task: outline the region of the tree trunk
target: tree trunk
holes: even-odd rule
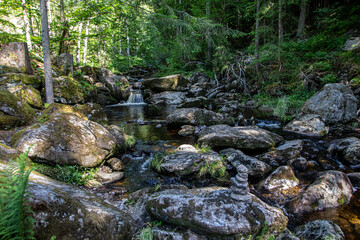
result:
[[[128,20],[126,20],[126,24],[127,38],[127,57],[130,57],[130,40],[129,31]]]
[[[32,44],[31,40],[30,31],[29,20],[26,7],[26,2],[25,0],[21,0],[22,8],[23,12],[23,16],[25,31],[26,39],[29,51],[30,50],[32,50]]]
[[[278,61],[279,69],[280,71],[282,67],[281,62],[281,46],[283,35],[282,15],[282,0],[279,0],[279,4],[278,21]]]
[[[306,14],[306,10],[307,0],[302,0],[300,6],[300,13],[298,27],[296,36],[298,40],[302,40],[303,39],[303,35],[305,27]]]
[[[207,29],[207,33],[205,34],[207,34],[206,38],[207,36],[206,42],[207,40],[207,44],[206,59],[206,65],[209,66],[211,65],[211,42],[210,37],[211,39],[211,34],[209,29]],[[206,13],[207,19],[210,19],[210,3],[208,0],[206,3]]]
[[[255,52],[256,66],[255,64],[257,75],[259,72],[259,65],[258,61],[259,57],[259,31],[260,13],[260,0],[257,0],[256,17],[255,40]]]
[[[76,57],[76,62],[78,66],[80,63],[80,56],[81,40],[81,36],[83,23],[81,21],[79,24],[79,29],[78,29],[79,31],[77,41]]]
[[[60,19],[62,27],[62,31],[60,41],[59,55],[63,53],[69,53],[69,49],[70,43],[67,39],[69,38],[69,29],[67,21],[66,23],[65,10],[65,5],[64,0],[60,0]]]
[[[121,21],[119,18],[119,54],[121,57],[122,53],[122,47],[121,32]]]
[[[49,31],[48,24],[48,18],[47,13],[46,0],[40,0],[40,12],[41,16],[42,34],[43,57],[44,61],[45,86],[46,103],[50,104],[54,102],[53,85],[51,66],[50,51]]]
[[[85,34],[84,44],[83,53],[83,63],[84,67],[86,65],[87,51],[88,40],[89,28],[89,20],[87,20]]]
[[[50,26],[52,21],[51,8],[51,0],[47,0],[46,3],[48,15],[48,19],[49,31],[49,35],[52,36],[53,34]]]

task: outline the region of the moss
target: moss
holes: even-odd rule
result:
[[[85,120],[88,120],[88,118],[82,113],[78,111],[78,110],[71,106],[57,103],[52,103],[54,104],[50,104],[43,112],[43,114],[49,115],[49,116],[56,113],[72,113],[81,118]]]
[[[18,140],[22,137],[24,132],[25,132],[26,129],[23,129],[19,131],[14,134],[11,139],[10,145],[13,146],[15,145]]]
[[[63,76],[56,79],[54,79],[54,96],[64,98],[71,103],[78,103],[83,101],[85,97],[85,95],[82,88],[80,83],[79,83],[71,77],[65,77]]]
[[[16,73],[12,73],[8,75],[7,74],[7,78],[1,82],[2,85],[6,83],[16,82],[18,83],[22,83],[26,85],[30,85],[34,87],[35,88],[39,89],[43,86],[43,82],[40,77],[39,77],[35,75],[29,75],[21,73],[20,74]]]
[[[14,127],[21,125],[21,121],[18,117],[7,115],[0,111],[0,129],[6,129]]]
[[[348,202],[348,199],[343,193],[340,199],[337,200],[339,201],[337,201],[339,205],[342,205]]]
[[[21,89],[15,92],[14,91],[14,95],[21,99],[24,102],[36,108],[42,108],[43,106],[43,101],[42,101],[40,92],[36,89],[31,86],[23,86]]]

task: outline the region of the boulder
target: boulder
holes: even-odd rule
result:
[[[40,174],[35,171],[30,174],[27,192],[31,195],[29,205],[34,212],[33,217],[35,219],[34,230],[36,239],[49,239],[53,236],[60,240],[71,239],[131,239],[134,233],[134,221],[130,216],[113,206],[106,203],[92,194],[76,186],[59,182]],[[7,166],[3,161],[0,161],[0,170]]]
[[[360,48],[360,37],[352,37],[346,41],[344,45],[342,50],[345,51],[352,51],[356,49]]]
[[[112,170],[116,171],[120,171],[124,170],[124,165],[122,161],[120,159],[116,158],[111,158],[107,160],[107,162],[110,166]]]
[[[331,221],[325,220],[317,220],[315,221],[309,222],[304,225],[297,227],[294,232],[296,236],[300,238],[300,239],[309,240],[325,240],[329,239],[336,240],[344,240],[346,239],[344,234],[338,225],[337,225]]]
[[[74,114],[79,117],[85,119],[83,120],[88,120],[88,118],[82,113],[70,105],[61,104],[57,103],[52,103],[45,109],[44,109],[42,113],[48,117],[56,113],[70,113]]]
[[[323,210],[323,209],[337,207],[344,204],[349,202],[352,195],[353,188],[351,183],[347,176],[343,172],[337,171],[328,171],[323,173],[310,185],[299,195],[290,201],[286,204],[288,211],[294,214],[301,214],[310,213],[314,211]]]
[[[322,137],[328,134],[330,128],[326,126],[322,118],[318,115],[311,114],[307,114],[293,120],[284,127],[283,130],[292,133],[302,136],[309,137]]]
[[[102,75],[100,78],[100,80],[110,91],[111,96],[115,98],[117,101],[126,100],[129,98],[130,94],[130,85],[127,78],[125,76],[121,76],[113,74],[110,70],[103,68],[101,69]]]
[[[116,139],[102,126],[94,122],[85,120],[72,113],[56,113],[51,115],[47,121],[42,124],[37,123],[15,134],[11,141],[13,147],[25,153],[31,145],[29,156],[37,161],[52,164],[69,165],[79,165],[85,167],[94,167],[102,163],[106,158],[111,156],[116,151]]]
[[[18,85],[13,87],[7,88],[7,89],[16,96],[23,102],[28,104],[33,107],[36,108],[40,109],[43,108],[44,104],[41,97],[41,93],[38,90],[31,86],[23,85]]]
[[[293,140],[291,141],[286,141],[281,145],[274,150],[266,153],[260,156],[260,159],[270,164],[271,165],[273,165],[277,166],[277,162],[281,163],[279,164],[284,164],[288,161],[300,157],[300,154],[303,148],[303,141],[301,140]]]
[[[327,151],[331,154],[336,156],[336,155],[340,154],[341,160],[346,164],[352,165],[356,165],[360,164],[360,139],[359,139],[355,137],[347,137],[349,138],[340,139],[332,141]]]
[[[167,117],[166,121],[169,125],[173,126],[192,125],[206,125],[208,126],[220,124],[233,124],[233,121],[229,118],[222,115],[209,110],[197,108],[181,108],[183,109],[178,109],[173,112]]]
[[[275,238],[275,240],[300,240],[300,238],[299,238],[292,233],[289,229],[285,229],[284,231]]]
[[[231,165],[235,167],[236,169],[239,165],[243,165],[248,169],[248,173],[249,177],[259,179],[263,178],[265,175],[271,171],[271,166],[270,166],[266,163],[257,159],[257,158],[245,155],[244,153],[239,150],[234,149],[232,148],[228,148],[230,149],[225,149],[221,151],[220,152],[221,155],[226,156],[227,161],[231,163]]]
[[[11,159],[14,160],[21,154],[21,152],[8,146],[1,143],[0,144],[0,161],[2,160],[6,162],[10,161]]]
[[[102,107],[99,104],[95,103],[88,103],[84,104],[79,104],[75,105],[75,109],[76,109],[85,115],[86,115],[89,120],[102,124],[106,124],[108,121],[107,115],[106,114]]]
[[[204,108],[207,102],[207,99],[204,97],[198,97],[194,98],[186,98],[184,103],[180,104],[179,107],[180,108]]]
[[[177,175],[184,175],[195,174],[193,173],[199,174],[199,172],[202,168],[206,168],[212,165],[217,166],[217,163],[221,163],[222,159],[220,155],[215,152],[210,150],[207,152],[202,152],[198,150],[190,145],[181,145],[176,152],[163,157],[161,165],[160,165],[162,170],[169,173],[173,173]]]
[[[54,84],[53,89],[54,87],[54,100],[57,102],[65,104],[74,104],[82,102],[85,100],[85,94],[79,82],[75,80],[71,77],[66,76],[62,76],[57,78],[53,78]]]
[[[36,117],[36,113],[27,103],[23,103],[21,100],[6,89],[0,87],[0,126],[1,128],[21,125],[28,124]]]
[[[174,225],[191,229],[201,233],[210,235],[214,238],[228,237],[232,237],[236,239],[247,239],[250,235],[254,236],[260,232],[266,221],[268,230],[271,234],[276,235],[285,229],[287,222],[287,218],[280,209],[267,205],[255,196],[251,195],[251,202],[248,203],[234,200],[230,196],[231,191],[227,190],[212,190],[206,189],[180,190],[165,190],[151,195],[147,203],[147,211],[155,218]]]
[[[231,127],[227,125],[214,125],[204,129],[199,132],[199,138],[198,143],[208,145],[214,147],[232,147],[240,149],[250,149],[248,150],[256,149],[263,150],[268,149],[275,146],[275,145],[283,140],[281,136],[255,126],[251,126]]]
[[[299,183],[299,181],[296,177],[291,167],[289,166],[282,166],[278,168],[265,179],[259,183],[256,187],[258,190],[270,192],[277,191],[287,190],[291,188],[296,187]]]
[[[195,131],[195,127],[191,125],[186,125],[182,126],[180,131],[177,133],[181,136],[189,136],[194,135]]]
[[[30,75],[22,73],[8,73],[0,75],[0,85],[4,86],[6,88],[10,88],[19,85],[28,85],[33,87],[37,89],[37,90],[41,90],[43,87],[43,80],[39,77],[35,75]]]
[[[171,231],[162,229],[158,229],[157,228],[153,229],[153,234],[154,240],[165,240],[163,239],[172,240],[186,240],[184,239],[193,240],[207,240],[207,238],[198,234],[195,233],[190,230],[186,231],[187,232],[183,231],[176,230],[178,231]]]
[[[124,172],[114,171],[109,167],[105,166],[102,166],[98,168],[94,175],[95,179],[99,181],[100,181],[101,184],[108,184],[116,182],[120,180],[124,177]]]
[[[306,114],[316,114],[321,116],[327,123],[331,124],[348,122],[356,118],[357,106],[357,99],[353,94],[350,88],[341,83],[335,83],[333,84],[326,84],[321,90],[308,100],[305,103],[302,108],[302,112]]]
[[[54,66],[58,67],[63,72],[63,76],[68,76],[70,73],[72,77],[73,75],[74,63],[72,54],[63,53],[58,56],[55,57],[54,62]]]
[[[172,105],[178,105],[182,103],[186,98],[186,97],[185,93],[181,92],[175,92],[165,91],[167,92],[163,92],[156,94],[152,95],[152,97],[147,99],[147,102],[151,104],[155,104]]]
[[[33,74],[33,70],[31,66],[30,60],[27,43],[19,42],[12,42],[14,43],[5,44],[1,44],[0,47],[0,65],[4,65],[6,66],[19,68],[24,72],[31,75]]]
[[[148,88],[155,92],[171,91],[175,91],[179,87],[186,87],[188,81],[179,74],[169,76],[157,78],[144,79],[142,83],[145,88]]]

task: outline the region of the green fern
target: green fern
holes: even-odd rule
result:
[[[33,169],[26,168],[26,164],[27,154],[21,154],[12,165],[11,165],[2,172],[0,172],[0,239],[8,240],[9,239],[22,239],[20,240],[35,239],[32,227],[34,220],[31,216],[31,208],[27,205],[29,197],[29,193],[26,188],[28,183],[28,179],[30,174]]]

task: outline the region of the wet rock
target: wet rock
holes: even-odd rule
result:
[[[74,67],[73,56],[72,54],[63,53],[58,56],[55,57],[54,62],[54,66],[58,67],[62,71],[64,76],[68,76],[70,73],[72,77],[73,75],[73,71]]]
[[[267,223],[269,232],[276,235],[286,228],[287,218],[280,209],[269,206],[256,197],[251,195],[252,201],[248,203],[234,200],[230,196],[230,191],[224,190],[207,191],[202,192],[201,189],[196,189],[187,191],[183,190],[167,190],[156,193],[151,196],[147,204],[147,209],[150,214],[157,219],[179,226],[189,228],[205,234],[210,234],[214,237],[218,237],[231,236],[237,239],[246,238],[259,232],[263,227],[265,222]]]
[[[278,168],[265,179],[259,183],[256,187],[258,190],[270,192],[277,191],[287,190],[291,188],[296,187],[299,183],[299,181],[296,177],[291,167],[289,166],[282,166]]]
[[[119,171],[113,172],[111,168],[105,166],[101,166],[95,173],[95,179],[99,180],[102,184],[107,184],[115,182],[121,180],[124,176],[124,172],[117,172]]]
[[[233,124],[233,121],[229,118],[222,115],[209,110],[197,108],[184,108],[182,109],[178,109],[173,112],[167,117],[166,121],[169,125],[173,126],[190,125],[204,125],[209,126],[219,124]]]
[[[188,81],[179,74],[175,75],[173,75],[164,77],[147,79],[143,80],[142,85],[146,88],[148,88],[156,92],[170,91],[174,91],[179,87],[184,87],[186,86]]]
[[[102,124],[106,124],[108,121],[107,115],[106,114],[102,107],[99,104],[95,103],[87,103],[85,104],[79,105],[81,104],[75,105],[75,109],[76,109],[86,115],[89,120]]]
[[[293,159],[288,162],[291,167],[295,170],[301,171],[305,171],[306,170],[308,165],[308,160],[307,162],[306,158],[302,157],[297,157],[299,158]]]
[[[357,106],[357,99],[353,94],[350,88],[341,83],[335,83],[333,84],[326,84],[321,90],[308,100],[307,100],[302,108],[302,113],[315,114],[320,115],[326,122],[330,124],[347,122],[352,120],[356,118]]]
[[[186,125],[182,126],[180,131],[177,133],[181,136],[189,136],[193,135],[195,131],[195,127],[190,125]]]
[[[308,240],[325,240],[329,239],[340,240],[345,240],[345,236],[343,232],[341,231],[340,227],[331,221],[325,220],[318,220],[310,222],[306,224],[299,227],[295,229],[295,235],[301,239]]]
[[[27,43],[19,42],[12,42],[14,43],[4,44],[2,43],[0,47],[0,65],[4,65],[6,66],[18,68],[22,71],[26,73],[31,75],[33,74],[33,70],[31,66],[30,60]]]
[[[6,89],[0,87],[0,126],[1,128],[21,125],[28,124],[34,119],[36,115],[34,110],[27,104],[22,102],[19,98],[15,96]]]
[[[120,159],[116,158],[111,158],[107,160],[107,162],[111,167],[112,170],[116,171],[120,171],[124,170],[124,165],[122,161]]]
[[[32,157],[34,160],[51,164],[55,164],[66,165],[64,164],[79,165],[85,167],[93,167],[98,165],[113,154],[116,150],[116,139],[102,126],[94,122],[85,120],[72,113],[54,113],[47,121],[42,124],[37,123],[15,134],[12,139],[11,143],[13,147],[25,153],[31,145],[32,146],[29,152],[29,157]]]
[[[180,108],[204,108],[206,104],[207,100],[205,97],[198,97],[194,98],[186,98],[184,103],[180,104],[179,107]]]
[[[335,155],[340,155],[341,160],[346,164],[355,165],[360,164],[360,139],[359,139],[355,137],[350,137],[348,138],[340,139],[332,141],[327,151],[331,154],[337,156]]]
[[[181,92],[174,92],[166,91],[168,92],[163,92],[156,94],[152,95],[152,97],[148,99],[147,100],[148,103],[153,104],[173,105],[178,105],[182,103],[186,98],[186,97],[185,93]]]
[[[307,114],[305,115],[293,120],[289,123],[283,128],[286,131],[297,134],[301,136],[314,137],[322,137],[328,134],[329,130],[329,129],[325,124],[321,117],[318,115],[311,114]]]
[[[342,50],[345,51],[352,51],[359,48],[360,46],[360,38],[358,37],[350,37],[352,38],[348,39],[344,45]]]
[[[190,230],[186,231],[174,231],[159,229],[153,229],[153,232],[154,240],[161,240],[165,239],[170,240],[207,240],[207,238],[198,234],[195,233]]]
[[[29,205],[34,212],[33,216],[35,220],[34,229],[36,239],[50,239],[53,235],[58,239],[130,239],[134,233],[133,225],[134,221],[131,217],[113,206],[106,203],[95,196],[83,190],[76,186],[59,182],[40,174],[33,172],[30,176],[27,190],[30,194],[30,201]],[[4,162],[0,161],[0,170],[7,166]]]
[[[358,188],[359,190],[360,186],[360,172],[352,172],[354,173],[350,173],[346,174],[347,176],[350,180],[354,188]]]
[[[180,146],[176,152],[163,157],[161,165],[161,169],[169,173],[174,173],[178,175],[187,175],[191,174],[198,173],[203,166],[208,166],[217,162],[221,162],[222,160],[221,156],[215,152],[210,150],[202,153],[198,150],[190,147],[189,145],[184,146]]]
[[[300,240],[300,238],[299,238],[292,233],[289,229],[285,229],[284,231],[275,238],[275,240]]]
[[[199,133],[199,138],[198,142],[201,144],[205,144],[214,147],[232,147],[242,149],[267,149],[273,147],[283,139],[282,137],[278,135],[263,129],[253,126],[231,127],[227,125],[215,125],[206,128]]]
[[[271,171],[271,166],[270,166],[264,162],[259,160],[256,158],[249,156],[245,155],[244,153],[239,150],[238,150],[230,148],[229,149],[225,149],[221,151],[220,152],[221,155],[226,156],[227,161],[230,162],[236,169],[239,165],[243,165],[248,168],[248,173],[251,178],[263,178],[267,173]]]
[[[281,164],[285,164],[287,161],[300,157],[300,154],[303,148],[303,141],[301,140],[294,140],[290,141],[286,141],[281,145],[274,150],[266,153],[260,156],[261,161],[269,162],[268,163],[273,161],[278,162]]]
[[[328,208],[336,207],[349,202],[352,195],[352,185],[350,181],[346,175],[342,172],[338,171],[328,171],[323,173],[316,179],[314,183],[307,187],[304,192],[299,195],[287,203],[287,209],[291,212],[295,214],[302,214],[325,209]]]
[[[85,95],[81,86],[80,83],[71,77],[66,76],[62,76],[57,78],[53,78],[54,82],[54,98],[56,102],[66,104],[74,104],[83,102],[85,99]]]

